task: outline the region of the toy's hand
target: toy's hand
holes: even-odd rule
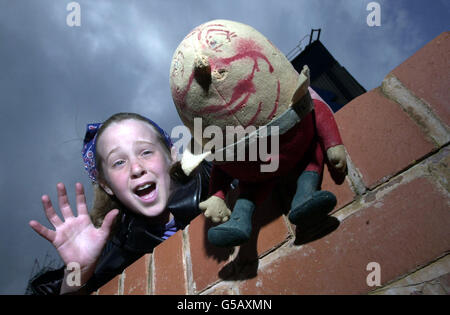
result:
[[[204,212],[205,217],[210,218],[213,222],[217,223],[229,221],[228,220],[232,212],[228,208],[224,200],[216,196],[212,196],[199,204],[200,210]]]
[[[345,149],[344,145],[336,145],[338,146],[330,147],[327,151],[327,156],[330,163],[333,167],[336,170],[340,173],[345,173],[347,164],[346,162],[346,158]]]

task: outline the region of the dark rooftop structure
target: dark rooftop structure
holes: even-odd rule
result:
[[[334,112],[335,112],[356,97],[366,92],[365,88],[355,80],[355,78],[342,66],[341,66],[320,41],[320,29],[313,29],[310,35],[305,36],[298,46],[286,55],[296,70],[300,72],[304,65],[308,65],[310,69],[310,76],[311,86],[330,106]],[[302,51],[300,46],[302,41],[309,36],[309,43]],[[314,32],[318,32],[317,38],[313,41]],[[300,50],[299,54],[295,56],[295,54]]]

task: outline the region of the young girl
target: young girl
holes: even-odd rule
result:
[[[76,263],[81,272],[80,285],[68,285],[67,277],[71,271],[64,268],[44,274],[32,281],[32,289],[38,294],[90,293],[104,284],[145,253],[152,251],[154,247],[184,227],[199,213],[198,203],[207,197],[210,167],[206,164],[201,165],[191,177],[183,177],[176,162],[176,152],[168,135],[154,122],[137,114],[129,113],[119,113],[111,117],[102,124],[90,124],[87,129],[82,152],[86,170],[94,183],[94,206],[89,216],[82,184],[76,183],[76,191],[77,217],[72,212],[64,185],[60,182],[57,186],[58,201],[64,221],[58,217],[48,196],[44,195],[42,201],[46,215],[55,230],[49,230],[36,221],[31,221],[30,225],[36,232],[54,245],[65,264]]]

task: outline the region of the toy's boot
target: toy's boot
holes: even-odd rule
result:
[[[312,228],[327,219],[327,214],[333,210],[337,202],[335,195],[333,193],[326,191],[318,191],[320,176],[318,173],[311,171],[304,171],[297,180],[297,190],[291,204],[291,209],[288,217],[290,222],[304,229]]]
[[[255,207],[254,203],[252,201],[241,198],[236,201],[234,208],[228,221],[222,224],[208,230],[208,239],[211,244],[220,247],[228,247],[241,245],[250,239],[252,228],[252,217]]]

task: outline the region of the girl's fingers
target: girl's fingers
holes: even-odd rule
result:
[[[64,219],[66,219],[74,216],[72,210],[71,210],[67,194],[66,189],[63,183],[58,183],[57,185],[57,189],[58,201],[60,209]]]
[[[63,223],[59,217],[54,210],[51,201],[47,195],[43,195],[41,199],[44,209],[46,216],[50,223],[56,228],[63,224]]]
[[[115,209],[107,213],[100,228],[100,230],[106,234],[107,235],[109,235],[113,223],[119,212],[119,210]]]
[[[80,183],[76,183],[76,199],[77,209],[78,215],[88,215],[88,210],[87,208],[85,195],[83,185]]]
[[[55,235],[56,235],[55,231],[50,230],[43,226],[38,222],[33,220],[29,222],[30,227],[41,236],[47,240],[52,243],[55,239]]]

